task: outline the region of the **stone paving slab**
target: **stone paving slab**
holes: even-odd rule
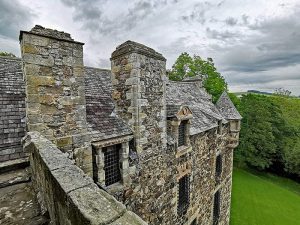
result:
[[[40,215],[40,209],[31,186],[31,181],[26,183],[16,184],[11,186],[5,187],[0,189],[0,225],[36,225],[45,223]]]
[[[0,174],[0,188],[1,188],[13,185],[15,184],[28,182],[30,181],[30,177],[27,171],[27,169],[20,169],[12,171],[11,171]]]

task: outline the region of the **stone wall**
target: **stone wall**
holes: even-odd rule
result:
[[[145,159],[150,158],[155,154],[159,154],[162,148],[166,148],[166,114],[165,91],[166,67],[166,61],[164,57],[150,48],[135,42],[127,41],[119,46],[112,54],[111,62],[112,72],[113,97],[116,107],[116,113],[133,129],[135,140],[135,145],[137,152],[142,154]]]
[[[166,114],[165,91],[165,76],[166,72],[165,59],[162,55],[145,46],[131,41],[128,41],[117,47],[116,51],[112,53],[111,63],[112,69],[113,98],[116,106],[116,113],[133,129],[135,145],[130,149],[129,156],[133,151],[138,153],[138,163],[130,167],[130,180],[125,184],[120,192],[124,194],[120,198],[125,204],[129,208],[135,212],[151,224],[164,224],[169,217],[170,212],[168,204],[172,201],[173,197],[172,187],[174,186],[172,168],[168,159],[168,155],[166,151]]]
[[[165,94],[164,79],[165,63],[161,55],[146,47],[132,42],[124,42],[112,55],[112,72],[113,96],[116,106],[116,113],[132,127],[136,142],[136,149],[138,156],[135,173],[130,175],[130,185],[123,185],[123,190],[118,189],[118,193],[110,192],[116,196],[129,208],[139,215],[150,224],[164,224],[168,225],[181,224],[189,225],[195,220],[200,224],[212,224],[214,192],[221,189],[221,205],[220,224],[228,224],[230,208],[232,151],[227,148],[229,134],[229,124],[223,124],[222,134],[218,134],[218,127],[214,128],[208,131],[191,136],[186,132],[186,146],[177,149],[176,139],[179,121],[166,121],[165,107],[163,107]],[[190,180],[190,203],[186,214],[178,214],[178,179],[184,175],[188,175]],[[215,162],[218,154],[222,154],[223,169],[220,177],[216,182],[215,173]],[[175,139],[175,144],[165,145],[166,127]]]
[[[46,29],[40,26],[36,26],[29,32],[21,31],[20,35],[21,51],[23,63],[23,71],[26,84],[26,114],[28,131],[38,131],[54,143],[63,151],[68,153],[70,158],[75,159],[77,165],[92,177],[92,153],[90,136],[87,131],[86,110],[83,63],[83,44],[75,41],[66,33],[54,30]]]
[[[30,160],[32,172],[32,177],[33,185],[37,193],[38,199],[42,207],[42,211],[46,214],[48,213],[51,220],[51,224],[55,225],[64,224],[73,225],[91,224],[131,225],[147,225],[140,218],[133,213],[126,210],[125,206],[123,205],[110,195],[96,186],[91,178],[84,174],[82,170],[75,166],[71,160],[67,158],[66,154],[61,152],[56,146],[37,132],[29,132],[24,140],[24,149],[30,153]]]

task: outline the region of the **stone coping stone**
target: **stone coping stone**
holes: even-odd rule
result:
[[[90,224],[109,224],[114,221],[121,217],[126,211],[125,206],[118,202],[114,199],[110,199],[106,198],[105,192],[102,190],[93,186],[87,186],[89,187],[84,187],[73,191],[68,194],[69,198],[68,200],[70,203],[70,207],[79,210],[78,216],[77,220],[82,221],[89,221]]]
[[[29,166],[29,158],[27,157],[23,158],[13,160],[5,161],[0,163],[0,173],[4,173],[5,172],[22,168]]]
[[[77,166],[73,165],[74,166],[69,166],[60,168],[53,171],[51,171],[51,173],[54,178],[59,185],[63,190],[66,194],[74,190],[84,187],[88,185],[92,185],[93,184],[93,180],[89,177],[80,169]]]
[[[135,214],[129,211],[127,212],[121,217],[115,221],[110,224],[112,225],[147,225],[147,223],[146,223],[142,220]],[[135,218],[135,220],[132,219]]]

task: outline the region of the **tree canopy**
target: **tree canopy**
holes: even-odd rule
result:
[[[219,73],[214,65],[213,60],[209,57],[206,61],[199,56],[195,54],[192,58],[188,53],[184,52],[177,59],[172,67],[172,69],[169,74],[169,79],[171,80],[180,81],[188,77],[200,76],[203,80],[203,84],[208,93],[212,95],[213,102],[216,102],[220,96],[224,92],[222,91],[227,91],[227,84],[223,76]]]
[[[4,56],[13,57],[17,57],[12,53],[0,51],[0,56]]]
[[[240,144],[235,152],[235,159],[239,162],[243,162],[252,167],[262,170],[267,169],[271,169],[278,173],[282,173],[283,172],[300,176],[300,137],[299,133],[300,129],[300,99],[294,99],[286,97],[268,96],[253,94],[247,94],[242,97],[238,108],[243,117],[241,125]]]

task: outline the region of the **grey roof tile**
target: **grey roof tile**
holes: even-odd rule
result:
[[[87,119],[90,132],[91,130],[92,136],[94,141],[98,141],[132,134],[132,132],[128,125],[123,122],[123,120],[118,117],[114,114],[114,105],[113,101],[111,97],[112,90],[111,79],[111,73],[109,70],[105,70],[87,67],[85,69],[85,81],[86,105]]]
[[[242,119],[242,117],[239,113],[234,105],[226,92],[223,92],[219,99],[218,100],[216,104],[217,107],[225,119],[230,120],[238,120]]]
[[[193,116],[191,126],[191,134],[193,135],[213,128],[218,126],[218,120],[223,120],[222,116],[216,107],[211,101],[211,97],[200,84],[199,82],[191,80],[184,81],[169,81],[166,88],[167,92],[166,95],[166,99],[167,105],[186,105],[192,110]],[[167,112],[167,116],[168,115],[174,112]],[[175,108],[171,108],[172,110]]]

